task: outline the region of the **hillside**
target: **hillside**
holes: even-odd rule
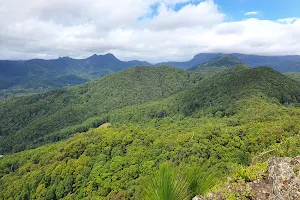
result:
[[[127,106],[141,104],[149,101],[163,98],[187,88],[201,80],[201,74],[186,71],[170,67],[133,67],[117,73],[113,73],[97,80],[88,82],[82,85],[56,90],[43,94],[29,96],[17,98],[0,102],[0,153],[13,152],[35,147],[45,143],[59,140],[63,137],[68,137],[72,132],[67,131],[57,132],[69,126],[79,124],[92,117],[101,116],[113,110]],[[83,130],[88,130],[84,127]],[[52,133],[51,137],[48,135]],[[44,138],[48,136],[51,138]]]
[[[89,79],[92,79],[103,76],[112,72],[116,72],[132,66],[150,66],[150,63],[139,61],[130,61],[126,62],[118,59],[112,54],[100,55],[94,55],[85,59],[74,59],[67,57],[62,57],[58,59],[48,60],[36,59],[25,61],[0,61],[0,97],[9,97],[25,93],[37,93],[42,90],[45,91],[70,85],[76,85],[85,82]]]
[[[284,56],[269,56],[251,55],[235,53],[230,54],[237,58],[247,65],[251,67],[269,66],[278,71],[283,72],[300,72],[300,68],[299,66],[300,60],[300,56],[298,55]],[[169,65],[185,69],[189,69],[197,65],[202,64],[218,57],[226,55],[227,54],[219,53],[202,53],[195,55],[191,60],[182,62],[165,62],[157,64],[158,65],[162,64],[167,65]]]
[[[0,158],[0,198],[9,199],[84,199],[144,199],[145,191],[149,191],[149,181],[168,163],[174,173],[180,175],[180,180],[186,183],[182,190],[190,199],[199,194],[203,194],[238,167],[249,165],[252,158],[262,152],[276,147],[276,153],[285,156],[293,156],[299,152],[298,144],[300,125],[300,84],[284,75],[266,67],[252,69],[241,66],[226,69],[200,81],[199,74],[168,67],[146,68],[137,67],[109,75],[96,81],[80,86],[59,90],[44,94],[10,100],[1,105],[1,115],[14,119],[8,127],[28,117],[30,121],[36,120],[34,116],[41,115],[46,120],[41,124],[36,123],[35,132],[39,133],[44,129],[43,124],[56,118],[59,122],[63,122],[75,116],[83,117],[82,113],[88,115],[84,110],[74,111],[80,105],[85,105],[84,109],[90,108],[97,118],[91,118],[89,122],[94,128],[90,129],[86,122],[72,129],[85,128],[67,140],[45,145],[33,150],[28,150]],[[24,145],[32,144],[32,131],[20,131],[11,138],[4,136],[5,142],[1,146],[11,143],[19,137],[25,140]],[[63,102],[65,107],[71,106],[74,112],[62,117],[64,112],[59,111],[59,105]],[[38,104],[45,106],[50,104],[51,109],[58,107],[53,118],[49,111],[38,108]],[[15,112],[14,116],[7,115],[9,107]],[[28,113],[32,115],[26,116],[21,112]],[[2,117],[1,124],[5,124]],[[18,110],[12,109],[19,106]]]
[[[293,80],[280,73],[275,71],[270,68],[264,67],[251,69],[243,66],[236,66],[238,67],[229,68],[203,80],[196,85],[183,91],[161,100],[131,107],[127,107],[109,113],[110,122],[115,123],[139,122],[141,121],[146,122],[154,118],[163,118],[167,116],[175,116],[179,115],[183,117],[190,116],[210,116],[229,117],[236,114],[238,110],[239,104],[245,100],[250,99],[254,97],[258,97],[259,101],[267,99],[271,103],[276,103],[282,105],[294,105],[299,106],[300,98],[300,83]]]
[[[105,75],[113,72],[117,72],[126,68],[134,66],[152,66],[149,62],[135,60],[131,61],[122,61],[116,58],[113,54],[97,55],[96,54],[86,59],[75,59],[68,57],[61,57],[57,59],[50,60],[36,59],[24,61],[10,61],[4,60],[0,61],[0,100],[28,94],[43,93],[47,91],[68,86],[76,85]],[[229,55],[220,53],[202,53],[194,56],[191,60],[184,62],[166,62],[155,64],[155,66],[160,66],[165,65],[172,66],[184,69],[189,69],[199,65],[210,63],[210,61],[225,56],[235,57],[235,59],[239,59],[241,61],[235,63],[244,63],[251,67],[269,66],[278,71],[283,72],[300,72],[299,64],[300,62],[300,56],[267,56],[249,55],[233,53]]]
[[[85,131],[92,127],[105,122],[121,123],[131,121],[148,121],[154,118],[163,118],[167,116],[181,114],[185,116],[194,115],[199,111],[208,114],[224,116],[234,115],[237,101],[259,94],[275,100],[279,103],[286,105],[298,103],[300,98],[300,84],[269,68],[263,68],[251,69],[239,66],[220,72],[215,75],[201,81],[201,74],[181,70],[169,67],[141,67],[131,68],[121,72],[109,75],[99,80],[75,87],[62,89],[44,94],[20,98],[0,103],[1,121],[1,152],[14,152],[19,151],[53,141],[57,141],[77,131]],[[134,107],[126,107],[134,105],[141,104],[158,99],[163,99],[156,102]]]
[[[200,64],[202,64],[209,61],[221,56],[223,56],[223,54],[219,53],[202,53],[195,55],[191,60],[184,62],[175,62],[171,61],[167,62],[163,62],[156,64],[157,66],[161,65],[165,65],[172,66],[184,69],[188,69]]]
[[[243,65],[243,62],[241,61],[237,58],[231,55],[223,55],[225,56],[218,57],[214,59],[199,65],[197,65],[190,69],[188,69],[192,71],[207,72],[212,72],[224,69],[224,68],[231,67],[238,65]]]
[[[285,75],[286,75],[292,79],[296,80],[296,81],[300,82],[300,73],[298,72],[299,73],[295,72],[293,73],[285,73]]]

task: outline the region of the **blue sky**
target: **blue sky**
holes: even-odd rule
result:
[[[215,0],[215,3],[220,6],[220,10],[232,17],[232,20],[240,20],[245,18],[244,13],[252,11],[260,11],[259,19],[266,19],[273,20],[292,17],[300,17],[300,11],[299,13],[300,4],[300,0]]]
[[[300,5],[300,0],[213,0],[219,7],[220,11],[224,12],[227,16],[227,20],[232,21],[242,20],[246,18],[250,18],[243,15],[247,12],[257,11],[260,13],[256,17],[262,19],[275,20],[285,18],[296,17],[300,17],[300,11],[299,13]],[[202,0],[194,0],[181,4],[177,4],[175,10],[180,10],[184,6],[191,3],[194,4],[199,4]]]

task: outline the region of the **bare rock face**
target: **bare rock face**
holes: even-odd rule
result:
[[[205,198],[200,196],[196,196],[191,200],[205,200]]]
[[[284,158],[276,157],[268,159],[268,176],[264,179],[259,179],[249,182],[245,183],[235,182],[231,182],[226,183],[222,189],[216,193],[210,193],[206,198],[199,196],[194,197],[193,200],[219,200],[228,199],[228,194],[239,194],[234,198],[238,199],[267,200],[300,200],[300,156],[293,158]]]
[[[294,159],[290,158],[273,158],[269,159],[268,164],[269,181],[272,186],[272,192],[276,197],[276,199],[283,200],[289,199],[293,200],[295,199],[296,200],[300,199],[300,156],[299,156]]]
[[[274,200],[276,199],[272,192],[272,185],[267,182],[268,181],[260,180],[256,180],[258,181],[254,181],[246,184],[251,188],[252,198],[252,199],[261,200]]]

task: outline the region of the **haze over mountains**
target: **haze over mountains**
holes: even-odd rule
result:
[[[203,72],[207,71],[212,72],[210,71],[215,71],[222,70],[220,69],[239,65],[243,65],[244,63],[240,60],[232,55],[222,55],[224,56],[217,57],[209,61],[195,66],[189,69],[189,70],[194,71]]]
[[[268,66],[269,66],[278,71],[283,72],[299,72],[300,70],[300,56],[298,55],[276,56],[267,56],[251,55],[235,53],[233,53],[229,55],[231,55],[239,59],[244,63],[251,67]],[[195,55],[194,58],[189,61],[183,62],[165,62],[157,64],[158,65],[168,65],[177,67],[185,69],[188,69],[200,64],[204,63],[221,56],[227,55],[229,54],[217,53],[202,53]]]
[[[113,54],[97,55],[96,54],[86,59],[74,59],[67,57],[63,57],[51,60],[36,59],[25,61],[10,61],[6,60],[0,61],[0,97],[6,97],[31,93],[38,93],[61,87],[80,84],[92,79],[98,78],[110,73],[119,71],[132,66],[155,66],[166,65],[186,69],[192,68],[216,58],[228,55],[227,54],[215,53],[202,53],[195,56],[190,61],[182,62],[166,62],[155,64],[151,64],[144,61],[122,61],[116,58]],[[263,56],[239,54],[234,53],[230,55],[245,64],[251,67],[265,66],[269,66],[278,71],[283,72],[300,72],[300,56]]]
[[[141,66],[150,64],[146,62],[136,61],[126,61],[128,62],[121,61],[111,54],[106,54],[104,55],[94,55],[85,59],[74,59],[67,57],[62,57],[57,59],[51,60],[36,59],[25,61],[0,61],[0,90],[9,89],[5,92],[18,93],[23,93],[37,92],[42,89],[48,90],[65,86],[79,84],[98,77],[101,77],[112,72],[116,72],[129,67],[138,65]],[[5,95],[2,90],[2,96]]]

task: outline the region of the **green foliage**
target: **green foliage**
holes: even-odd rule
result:
[[[295,80],[299,82],[300,82],[300,72],[288,72],[290,73],[285,73],[286,76],[290,77],[290,78]]]
[[[268,174],[267,172],[268,168],[268,164],[267,160],[272,157],[276,156],[285,157],[297,157],[300,153],[300,135],[298,134],[284,140],[278,144],[271,145],[268,150],[261,153],[252,158],[252,164],[249,166],[244,166],[240,165],[235,167],[231,175],[232,179],[226,182],[224,181],[217,184],[214,188],[214,192],[221,196],[225,199],[245,199],[253,198],[253,192],[251,188],[248,183],[253,181],[260,182],[265,183],[263,182],[268,182]]]
[[[148,184],[147,184],[145,189],[145,193],[142,199],[149,200],[187,200],[189,199],[188,186],[187,182],[184,178],[174,171],[170,164],[163,164],[160,168],[156,175],[149,179]]]
[[[34,147],[51,142],[66,138],[71,134],[81,131],[87,131],[89,128],[98,126],[105,122],[106,114],[114,110],[127,106],[141,104],[149,101],[163,98],[189,87],[197,82],[201,80],[201,75],[196,73],[186,71],[170,67],[134,67],[118,73],[111,74],[103,78],[79,86],[60,89],[43,94],[36,95],[12,99],[7,101],[0,101],[0,136],[2,137],[0,143],[0,153],[15,152]],[[94,118],[101,119],[95,123],[87,119]],[[78,128],[78,124],[85,123]],[[77,124],[76,128],[72,127]]]
[[[267,162],[263,162],[265,163],[250,166],[250,167],[241,166],[235,169],[235,171],[232,176],[235,181],[241,180],[244,182],[248,182],[253,181],[259,179],[263,179],[267,177],[267,169],[268,165]]]
[[[244,65],[242,61],[232,55],[225,55],[216,58],[212,60],[196,66],[190,69],[190,70],[194,71],[203,72],[214,72],[238,65]]]
[[[28,94],[39,93],[66,86],[80,84],[87,81],[89,79],[93,79],[104,76],[110,73],[119,71],[132,66],[147,66],[152,65],[146,62],[136,61],[131,61],[125,62],[118,60],[113,54],[108,54],[104,55],[94,55],[86,59],[74,59],[67,57],[61,57],[58,59],[48,60],[36,59],[24,61],[10,61],[4,60],[0,61],[0,97],[8,98]]]
[[[75,135],[66,141],[62,141],[31,150],[9,155],[0,158],[0,198],[7,199],[11,198],[16,199],[26,196],[33,198],[37,196],[45,196],[45,199],[62,198],[80,199],[85,198],[104,198],[119,199],[138,198],[138,194],[142,193],[143,189],[139,187],[149,175],[156,171],[157,166],[165,162],[171,162],[176,169],[182,172],[187,181],[190,195],[206,193],[214,184],[215,177],[219,180],[228,175],[234,166],[250,164],[252,157],[265,150],[273,149],[282,141],[282,152],[286,150],[292,154],[299,153],[299,149],[300,111],[297,107],[281,105],[277,103],[270,103],[268,98],[254,97],[247,100],[243,99],[237,102],[236,112],[233,116],[223,117],[209,115],[201,117],[188,116],[188,117],[169,116],[162,118],[148,119],[148,122],[117,124],[113,124],[107,128],[99,128]],[[250,179],[255,176],[251,171],[247,171],[245,178]],[[126,109],[119,110],[121,116],[126,116]]]
[[[169,162],[173,167],[163,165],[153,182],[148,192],[153,191],[161,184],[166,188],[159,194],[188,194],[183,198],[198,194],[204,194],[215,185],[216,180],[222,180],[237,166],[247,166],[253,161],[253,157],[267,151],[286,156],[299,154],[300,111],[299,106],[300,83],[268,68],[249,69],[242,66],[236,66],[202,79],[203,74],[185,71],[169,67],[146,68],[135,67],[80,86],[61,89],[44,94],[30,96],[0,102],[0,145],[1,153],[19,151],[27,148],[42,147],[13,154],[5,154],[0,160],[0,199],[139,199],[145,188],[143,184],[147,178],[157,171],[159,165]],[[236,178],[248,181],[263,176],[263,164],[248,169],[243,167],[237,169]],[[166,182],[158,181],[167,176]],[[99,126],[109,122],[110,126]],[[178,185],[181,192],[175,192]],[[53,144],[40,145],[55,141]],[[233,194],[234,198],[241,194]]]
[[[186,167],[188,168],[182,170],[186,171],[185,173],[188,181],[189,189],[189,194],[193,197],[200,194],[204,195],[215,185],[220,181],[220,177],[222,177],[222,169],[219,168],[217,164],[213,167],[205,166],[198,166]],[[225,173],[226,175],[226,170]]]

